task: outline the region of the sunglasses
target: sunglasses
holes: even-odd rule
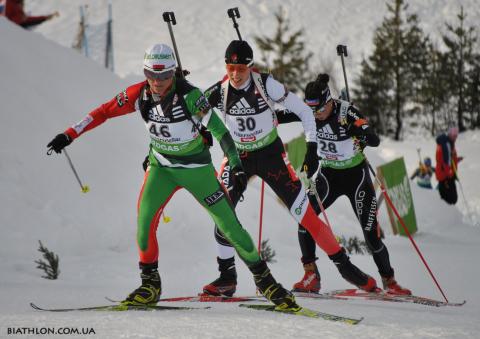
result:
[[[166,72],[158,73],[150,71],[146,69],[144,69],[144,74],[147,78],[151,79],[160,80],[167,80],[172,78],[175,72],[176,71],[172,70]]]
[[[226,64],[226,68],[228,72],[233,72],[235,71],[240,72],[244,72],[248,70],[249,68],[247,65],[243,64]]]

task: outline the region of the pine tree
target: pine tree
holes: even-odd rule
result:
[[[474,27],[465,28],[465,21],[466,15],[464,11],[462,6],[457,16],[458,20],[458,26],[454,26],[446,22],[447,33],[442,36],[444,42],[447,48],[446,57],[446,63],[444,71],[451,78],[447,88],[455,99],[456,115],[456,122],[460,131],[466,130],[465,122],[465,118],[469,119],[469,126],[472,122],[471,115],[465,116],[467,105],[467,98],[468,90],[476,80],[475,70],[475,56],[474,49],[476,41],[475,31]],[[478,107],[473,97],[472,103]],[[469,89],[475,93],[475,87]]]
[[[38,251],[42,253],[43,257],[46,261],[41,260],[36,260],[37,268],[42,270],[47,274],[42,278],[53,280],[57,279],[60,272],[59,267],[59,257],[53,252],[49,250],[44,246],[39,239],[39,247]]]
[[[474,60],[474,66],[471,71],[467,73],[469,80],[469,86],[467,90],[467,108],[471,113],[471,125],[472,129],[480,127],[480,54],[476,54]]]
[[[357,83],[359,89],[354,89],[354,102],[369,118],[369,124],[380,134],[384,135],[389,134],[387,130],[389,124],[387,123],[388,117],[388,109],[389,102],[387,93],[391,90],[392,84],[384,76],[385,74],[379,71],[381,69],[370,66],[369,62],[364,59],[361,64],[362,74]],[[371,62],[375,56],[374,54],[370,59]]]
[[[448,96],[445,96],[445,88],[447,88],[449,80],[447,75],[443,71],[445,63],[445,56],[433,45],[429,43],[427,50],[427,60],[426,67],[422,73],[422,82],[418,100],[423,106],[423,110],[424,114],[427,118],[427,125],[423,127],[428,129],[433,137],[439,132],[439,130],[443,129],[448,121],[448,114],[446,106],[448,102]]]
[[[389,14],[375,31],[374,38],[374,53],[362,63],[362,73],[358,82],[359,88],[355,93],[361,95],[361,100],[355,99],[361,110],[369,115],[373,112],[380,120],[380,131],[387,134],[393,134],[395,140],[399,140],[402,132],[404,116],[418,110],[418,106],[413,106],[418,98],[418,92],[421,88],[421,75],[426,65],[426,51],[428,40],[419,26],[417,15],[406,13],[408,6],[403,0],[392,0],[387,6]],[[374,96],[366,98],[367,93]],[[373,106],[380,104],[379,108]]]
[[[268,242],[269,241],[267,238],[266,240],[262,240],[261,244],[260,253],[261,259],[268,263],[275,263],[276,261],[274,258],[276,254],[275,249],[274,251]]]
[[[309,64],[311,58],[313,54],[307,50],[303,40],[304,34],[303,28],[290,34],[290,23],[282,7],[281,6],[275,14],[277,25],[275,33],[273,37],[261,36],[255,36],[254,39],[262,54],[262,64],[256,63],[259,68],[271,72],[275,79],[286,85],[288,89],[294,92],[302,91],[306,83],[314,77],[310,71]]]

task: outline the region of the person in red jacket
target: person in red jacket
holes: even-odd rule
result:
[[[57,11],[51,14],[43,16],[28,16],[24,11],[24,0],[7,0],[6,3],[5,14],[8,19],[13,22],[25,28],[35,26],[53,18],[54,17],[59,16],[59,13]]]
[[[450,127],[447,133],[443,133],[437,137],[436,141],[437,145],[436,152],[436,160],[437,164],[435,169],[435,173],[438,183],[438,187],[441,198],[449,204],[456,204],[458,198],[455,181],[457,178],[457,163],[463,159],[463,157],[458,157],[456,151],[455,144],[458,134],[458,127]]]

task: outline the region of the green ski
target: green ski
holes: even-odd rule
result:
[[[348,324],[355,325],[362,321],[363,317],[359,319],[351,318],[346,317],[327,313],[317,311],[302,307],[301,311],[295,312],[289,311],[277,310],[275,305],[246,304],[241,304],[238,306],[252,309],[276,312],[308,317],[315,318],[321,318],[327,320],[346,323]]]

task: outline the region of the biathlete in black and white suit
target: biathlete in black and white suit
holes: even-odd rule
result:
[[[364,155],[362,151],[364,147],[369,146],[376,147],[381,142],[366,120],[351,103],[341,100],[333,100],[328,86],[329,76],[325,74],[320,74],[315,81],[308,84],[305,91],[306,102],[313,110],[316,121],[316,135],[318,143],[318,154],[321,164],[315,182],[319,197],[325,210],[339,197],[346,194],[361,225],[367,246],[371,251],[386,290],[390,293],[401,294],[411,294],[410,290],[400,287],[394,277],[394,271],[390,264],[388,251],[381,239],[377,221],[377,203],[374,189]],[[304,277],[294,285],[294,290],[304,292],[320,292],[320,276],[316,265],[315,242],[305,228],[299,225],[298,235],[302,254],[302,261],[305,271]],[[277,115],[280,123],[298,121],[297,116],[281,110]],[[317,215],[321,214],[321,209],[314,194],[309,194],[309,199]]]
[[[274,108],[275,103],[283,106],[294,113],[304,127],[307,144],[307,151],[304,162],[308,177],[312,176],[318,168],[315,121],[310,108],[299,98],[270,75],[261,73],[252,68],[253,62],[253,51],[247,42],[235,40],[231,42],[226,51],[225,56],[227,75],[220,81],[209,88],[205,93],[210,105],[220,111],[220,116],[229,130],[239,152],[244,170],[249,178],[256,175],[263,179],[284,203],[297,222],[303,225],[312,236],[313,241],[321,247],[334,262],[344,278],[358,287],[369,291],[376,288],[376,281],[352,264],[345,252],[338,243],[329,227],[319,219],[308,200],[306,191],[289,162],[277,130],[278,123]],[[234,258],[235,250],[216,226],[215,237],[219,248],[217,261],[219,265],[220,277],[203,288],[204,293],[212,295],[223,295],[232,296],[236,289],[237,279]],[[239,190],[232,186],[232,175],[229,160],[225,158],[220,169],[219,178],[227,189],[232,202],[235,206],[243,194],[244,189]]]

